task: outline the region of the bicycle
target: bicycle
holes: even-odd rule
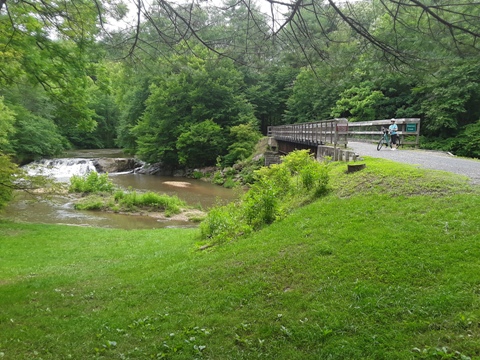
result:
[[[384,145],[388,148],[388,147],[392,148],[391,139],[389,132],[390,131],[386,128],[382,128],[383,134],[377,145],[377,149],[379,152]],[[397,136],[397,142],[396,147],[397,149],[401,146],[400,137],[401,136]]]
[[[382,128],[383,134],[377,145],[377,151],[380,151],[381,149],[384,145],[387,147],[391,147],[390,140],[389,130],[385,128]]]

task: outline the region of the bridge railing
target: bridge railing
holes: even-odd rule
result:
[[[340,145],[347,145],[349,141],[377,142],[380,138],[382,134],[382,128],[388,128],[392,119],[378,120],[359,122],[349,122],[344,118],[338,118],[336,119],[326,120],[315,122],[273,126],[268,127],[268,136],[279,140],[308,145],[323,145],[330,144],[335,146]],[[400,118],[395,120],[398,127],[398,133],[402,144],[419,146],[420,122],[420,118]]]
[[[323,145],[327,144],[340,145],[347,145],[348,141],[349,125],[348,120],[344,118],[336,118],[338,119],[325,120],[316,122],[293,124],[277,126],[272,126],[268,127],[268,136],[280,140],[309,145]]]
[[[351,141],[376,142],[379,140],[382,134],[382,128],[388,128],[392,119],[387,119],[383,120],[379,120],[359,122],[348,122],[348,139]],[[398,127],[398,134],[400,138],[401,144],[419,146],[420,126],[420,118],[400,118],[398,119],[394,119]]]

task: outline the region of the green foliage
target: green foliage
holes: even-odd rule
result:
[[[235,188],[237,185],[236,181],[232,178],[234,177],[227,177],[227,178],[224,183],[223,186],[230,189]]]
[[[217,185],[223,185],[225,181],[223,173],[219,170],[217,170],[213,175],[212,182]]]
[[[239,177],[241,180],[242,184],[253,184],[255,180],[255,171],[259,170],[262,166],[263,167],[265,162],[263,157],[256,161],[241,162],[237,164],[240,168]]]
[[[480,159],[480,120],[475,123],[467,125],[463,132],[461,132],[459,136],[453,140],[450,149],[453,152],[457,155],[462,156],[470,157]]]
[[[122,147],[128,153],[135,153],[137,145],[135,136],[132,130],[137,124],[146,108],[146,101],[150,95],[150,85],[149,80],[152,74],[144,75],[135,73],[135,77],[130,74],[131,69],[122,67],[114,74],[114,88],[116,92],[116,103],[119,109],[120,114],[116,130],[116,137],[118,146]]]
[[[203,167],[215,163],[218,154],[223,152],[225,144],[222,128],[211,120],[207,120],[200,123],[191,125],[179,135],[176,144],[176,148],[178,152],[179,163],[188,167]]]
[[[283,211],[284,209],[281,202],[284,198],[280,196],[284,189],[278,187],[274,179],[269,179],[268,176],[256,181],[249,190],[243,199],[243,210],[247,225],[248,224],[254,229],[258,229],[266,225],[268,225],[281,218],[285,215]]]
[[[201,238],[205,241],[217,244],[227,242],[252,232],[252,228],[244,221],[244,217],[242,209],[240,205],[233,202],[226,205],[213,207],[208,213],[207,217],[199,225]]]
[[[239,161],[247,159],[252,153],[256,145],[261,137],[261,135],[255,127],[251,121],[249,123],[237,125],[230,128],[230,135],[232,142],[228,147],[228,154],[225,155],[224,160],[224,165],[230,166]]]
[[[279,63],[274,66],[265,68],[263,71],[257,71],[250,69],[246,73],[245,80],[248,86],[245,90],[248,99],[255,107],[255,116],[260,120],[260,129],[263,134],[266,134],[268,126],[281,125],[285,123],[284,114],[287,108],[287,102],[292,94],[293,89],[292,84],[300,71],[297,67],[290,66],[286,63]]]
[[[17,1],[8,5],[8,16],[2,8],[0,27],[0,43],[4,45],[0,53],[0,60],[2,67],[0,74],[0,85],[25,84],[35,86],[40,85],[51,101],[56,103],[55,117],[65,126],[74,126],[78,125],[85,128],[92,128],[95,124],[92,118],[93,112],[88,108],[89,94],[86,90],[91,81],[87,74],[88,63],[98,58],[98,53],[91,52],[97,31],[96,24],[97,17],[101,4],[82,2],[73,4],[70,0],[65,3],[47,2],[32,4],[26,1]]]
[[[292,209],[311,201],[326,193],[329,178],[327,165],[316,161],[307,150],[298,150],[285,155],[283,163],[261,168],[255,172],[255,180],[250,188],[235,205],[219,206],[211,210],[200,226],[202,240],[214,244],[232,240],[247,231],[244,229],[257,230],[276,221],[285,217]],[[232,224],[236,224],[230,232],[225,229]]]
[[[0,152],[0,210],[11,200],[14,188],[14,181],[17,174],[18,170],[17,166],[13,163],[11,161],[9,157]]]
[[[307,191],[313,191],[315,198],[319,197],[327,193],[328,188],[327,187],[329,179],[328,168],[317,162],[310,162],[301,169],[299,173],[302,182]]]
[[[5,105],[3,101],[3,97],[0,96],[0,152],[11,152],[11,146],[9,136],[15,132],[14,124],[15,120],[15,113],[10,108]]]
[[[196,170],[197,171],[193,171],[192,176],[195,179],[200,179],[204,177],[204,173],[200,171]]]
[[[180,213],[182,209],[186,206],[185,202],[176,196],[169,196],[165,194],[160,194],[153,192],[140,193],[136,191],[125,191],[117,189],[112,196],[103,196],[95,194],[83,198],[75,204],[75,208],[81,210],[109,210],[117,212],[123,211],[128,212],[141,210],[154,211],[161,211],[165,213],[165,217]]]
[[[83,198],[79,201],[74,204],[74,208],[77,210],[101,210],[106,209],[104,198],[100,196],[96,195],[94,195],[87,197]]]
[[[226,58],[214,59],[208,51],[199,48],[196,55],[174,56],[166,60],[160,60],[159,67],[165,70],[150,87],[151,94],[146,102],[145,114],[131,130],[136,139],[139,157],[148,162],[162,161],[166,166],[178,166],[179,162],[191,164],[196,160],[206,165],[214,165],[217,156],[225,156],[228,147],[232,142],[228,136],[230,127],[255,121],[252,108],[241,91],[243,85],[242,74],[235,69],[232,62]],[[196,148],[191,148],[190,144],[208,145],[210,135],[214,140],[207,152],[199,152]],[[200,58],[198,54],[203,54],[205,58]]]
[[[145,207],[149,208],[153,210],[163,210],[167,216],[180,213],[181,207],[186,204],[176,196],[170,196],[163,194],[163,195],[152,192],[140,193],[140,194],[134,191],[132,192],[124,193],[121,197],[116,196],[118,199],[118,205],[122,208],[126,208],[131,210],[140,207]]]
[[[105,192],[110,193],[114,190],[114,186],[113,182],[109,179],[107,173],[99,175],[97,172],[93,171],[83,176],[74,175],[70,179],[70,185],[69,190],[70,192],[85,193],[92,193]]]
[[[335,107],[332,109],[331,116],[336,117],[346,117],[351,121],[365,121],[377,119],[377,109],[385,97],[381,91],[374,90],[371,83],[367,82],[347,89],[340,94],[340,98],[336,103]]]
[[[298,123],[309,122],[319,120],[325,120],[330,118],[331,109],[335,104],[338,93],[338,83],[334,81],[329,82],[327,69],[325,68],[324,82],[320,82],[314,72],[310,69],[303,69],[295,80],[291,95],[288,99],[287,104],[287,109],[284,115],[287,123]]]
[[[59,154],[66,148],[68,143],[65,138],[61,135],[58,128],[53,120],[43,117],[35,115],[23,108],[14,107],[17,114],[15,123],[16,133],[11,137],[17,160],[21,163],[26,163],[44,157],[51,157]]]
[[[415,89],[419,92],[424,93],[425,99],[422,103],[422,110],[425,115],[425,126],[428,134],[436,134],[444,138],[451,137],[458,134],[462,127],[470,123],[475,123],[480,116],[480,87],[479,83],[480,75],[476,59],[473,63],[469,61],[455,61],[451,63],[449,67],[439,69],[438,76],[426,82],[424,88]]]
[[[65,130],[65,134],[76,149],[112,148],[116,147],[116,136],[120,111],[111,92],[110,76],[101,65],[97,65],[97,75],[95,84],[90,84],[89,89],[90,96],[88,106],[95,112],[92,116],[96,123],[95,129],[85,129],[81,127],[71,127]]]

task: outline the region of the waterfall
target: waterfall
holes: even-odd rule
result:
[[[58,181],[68,182],[73,175],[83,176],[91,172],[97,172],[97,171],[92,160],[80,158],[60,158],[58,159],[44,159],[36,161],[22,167],[26,171],[28,175],[41,175],[50,177]]]

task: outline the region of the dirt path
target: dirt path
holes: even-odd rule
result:
[[[388,149],[376,150],[376,145],[371,143],[353,142],[349,142],[348,147],[352,149],[361,156],[367,156],[387,159],[399,162],[417,165],[423,168],[446,171],[466,176],[470,178],[472,183],[480,186],[480,160],[472,159],[468,159],[456,157],[443,152],[420,150],[414,149],[410,150],[402,149],[395,151]]]

